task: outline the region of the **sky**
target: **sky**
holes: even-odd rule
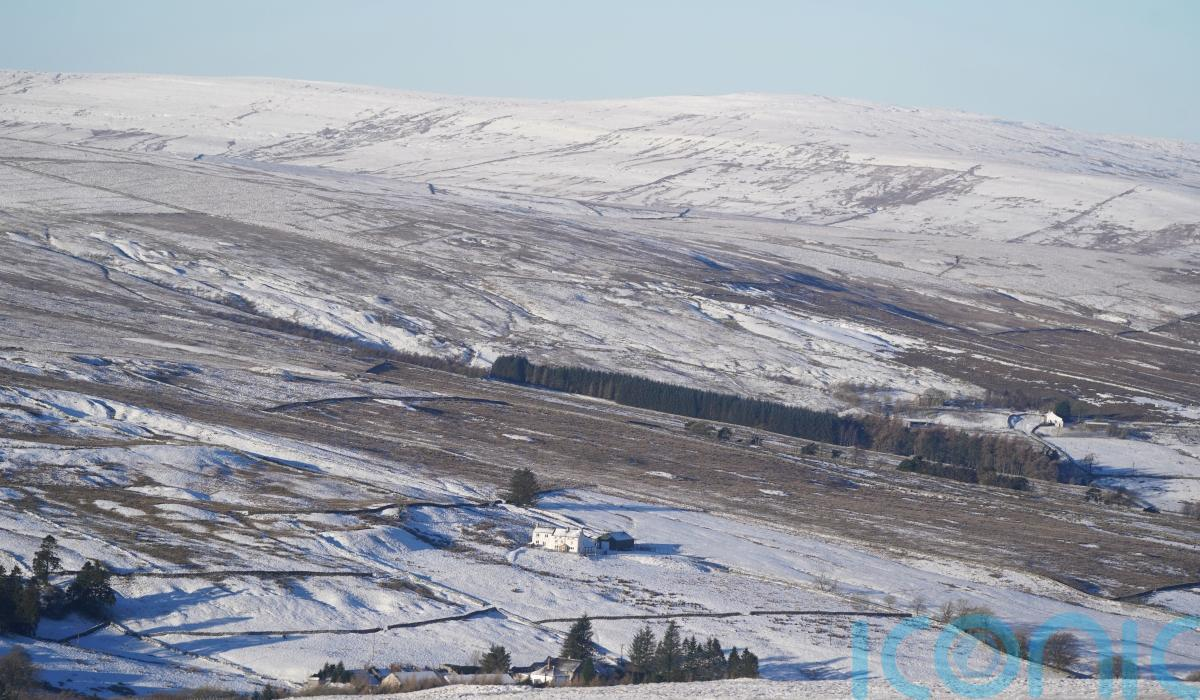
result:
[[[1090,131],[1200,141],[1200,0],[888,0],[725,0],[423,0],[321,2],[314,0],[0,0],[0,68],[61,72],[124,72],[277,77],[345,82],[460,95],[577,99],[756,92],[815,94],[908,106],[951,108]]]

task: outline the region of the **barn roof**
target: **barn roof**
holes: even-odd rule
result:
[[[610,531],[600,535],[597,539],[602,540],[625,541],[633,541],[634,539],[631,535],[623,531]]]

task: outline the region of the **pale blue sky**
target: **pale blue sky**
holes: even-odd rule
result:
[[[681,0],[343,1],[283,0],[107,1],[0,0],[0,67],[53,71],[130,72],[273,76],[349,82],[455,94],[558,98],[587,98],[756,91],[852,97],[893,104],[954,108],[1093,131],[1200,140],[1200,0],[959,0],[927,1]]]

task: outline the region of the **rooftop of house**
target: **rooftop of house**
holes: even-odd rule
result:
[[[597,539],[626,540],[633,540],[634,538],[626,532],[620,531],[599,532],[580,528],[570,528],[543,526],[537,526],[533,529],[534,534],[543,534],[564,537],[576,537],[582,535]]]
[[[568,674],[574,673],[583,662],[580,660],[558,657],[549,657],[539,667],[543,669],[559,671]]]
[[[537,526],[533,529],[535,534],[550,534],[556,536],[574,537],[585,533],[581,528],[568,528],[541,526]]]

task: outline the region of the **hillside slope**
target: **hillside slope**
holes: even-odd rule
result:
[[[520,664],[556,653],[572,616],[595,614],[598,650],[617,654],[649,616],[757,653],[765,679],[848,683],[851,622],[869,621],[873,679],[880,679],[879,648],[895,617],[970,601],[1023,628],[1082,610],[1112,636],[1136,620],[1141,659],[1174,613],[1192,610],[1199,520],[1093,502],[1083,486],[1040,482],[1021,492],[898,471],[899,457],[733,427],[730,441],[701,434],[676,416],[479,377],[498,354],[632,372],[662,380],[815,406],[882,410],[934,388],[962,397],[1009,391],[1141,406],[1137,428],[1180,450],[1196,442],[1199,280],[1194,259],[1196,147],[1183,144],[1103,138],[974,117],[809,98],[746,96],[577,103],[476,100],[293,81],[4,73],[0,86],[0,566],[27,569],[43,536],[55,535],[68,570],[97,557],[118,572],[113,625],[76,618],[43,622],[36,637],[0,641],[26,644],[51,683],[108,696],[208,684],[295,687],[322,664],[466,663],[490,642],[504,643]],[[583,558],[526,547],[534,525],[628,530],[641,547],[611,557]],[[1033,441],[1018,429],[1038,417],[999,409],[922,416]],[[529,467],[552,489],[532,510],[495,502],[512,468]],[[935,626],[906,640],[899,663],[906,676],[934,684]],[[1200,637],[1182,635],[1163,660],[1174,674],[1195,671]],[[397,359],[403,352],[455,362],[452,373]],[[712,685],[735,696],[762,683]],[[1182,452],[1170,476],[1189,479]],[[982,673],[991,654],[974,649]]]
[[[1197,145],[1099,137],[957,113],[897,109],[819,98],[744,96],[566,103],[459,98],[296,81],[104,75],[9,74],[0,78],[0,220],[14,264],[32,253],[66,255],[183,294],[369,345],[454,358],[482,366],[503,352],[523,352],[546,361],[594,365],[726,390],[835,407],[830,390],[843,385],[872,386],[903,398],[934,388],[966,396],[1009,387],[1185,405],[1200,402],[1190,378],[1200,286],[1192,249],[1200,208]]]
[[[757,94],[583,102],[551,102],[451,97],[354,86],[297,81],[156,76],[35,74],[0,73],[0,121],[71,128],[75,133],[58,135],[68,141],[109,149],[231,156],[327,167],[412,180],[657,208],[692,208],[817,224],[846,224],[882,231],[1033,242],[1139,252],[1194,251],[1200,240],[1200,144],[1099,136],[958,112],[897,108],[849,100]]]

